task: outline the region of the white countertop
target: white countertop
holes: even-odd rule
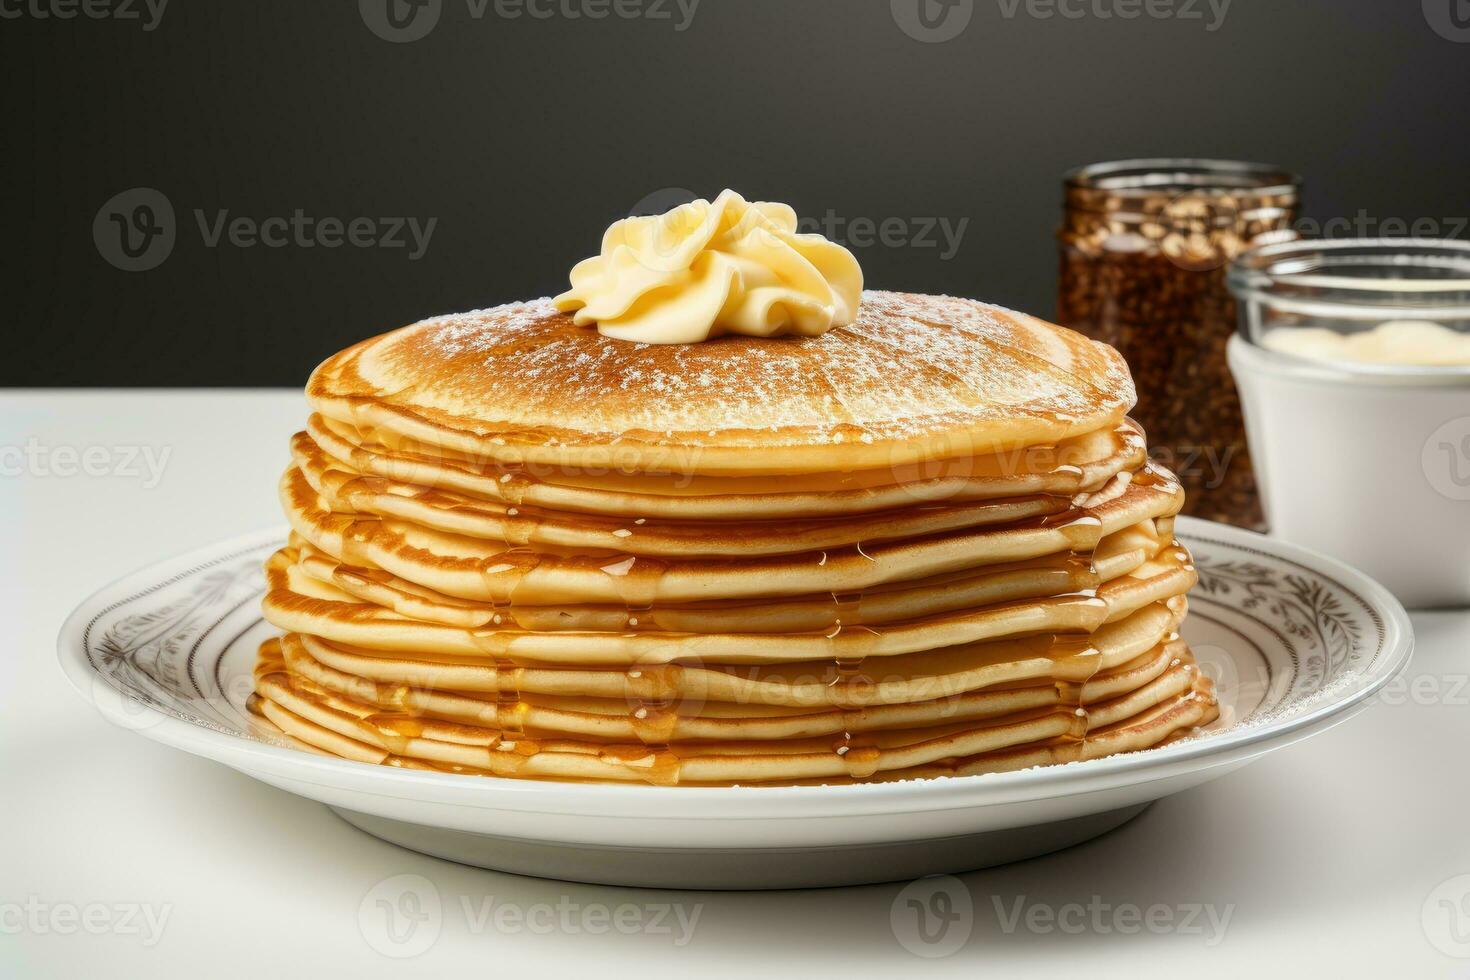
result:
[[[1470,876],[1469,856],[1470,611],[1415,614],[1418,647],[1408,674],[1362,716],[1201,788],[1163,801],[1105,838],[1048,857],[962,876],[974,900],[973,930],[967,943],[945,958],[920,961],[895,940],[889,912],[902,885],[780,893],[674,893],[569,884],[477,870],[403,851],[356,831],[319,806],[109,725],[68,686],[54,660],[55,635],[77,601],[121,574],[197,545],[280,522],[273,492],[289,435],[306,417],[298,392],[135,392],[0,393],[0,525],[4,532],[0,622],[13,625],[0,680],[0,977],[206,977],[459,975],[692,977],[813,975],[894,977],[896,971],[1008,977],[1023,969],[1076,977],[1304,975],[1446,976],[1470,974],[1470,961],[1443,954],[1457,934],[1470,953]],[[357,912],[379,881],[401,874],[422,875],[442,897],[442,925],[432,946],[412,959],[385,958],[362,934]]]

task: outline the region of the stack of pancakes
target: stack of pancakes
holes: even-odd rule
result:
[[[1002,771],[1157,746],[1215,718],[1213,692],[1177,632],[1196,575],[1171,530],[1183,496],[1174,477],[1148,460],[1142,431],[1125,417],[1135,395],[1124,363],[1112,349],[1030,317],[959,298],[866,292],[856,322],[810,339],[725,338],[686,346],[652,346],[604,338],[542,300],[424,321],[342,351],[317,368],[307,389],[313,413],[279,488],[294,534],[269,561],[265,617],[286,633],[262,647],[252,708],[300,745],[359,761],[497,776],[704,785],[866,781]]]

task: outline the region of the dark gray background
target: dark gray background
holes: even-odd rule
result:
[[[805,217],[837,216],[839,241],[861,220],[899,219],[911,239],[929,219],[968,220],[957,253],[907,240],[855,245],[870,285],[973,295],[1046,315],[1053,313],[1060,173],[1076,164],[1139,155],[1201,155],[1266,160],[1305,174],[1309,216],[1434,221],[1441,232],[1464,234],[1470,149],[1470,45],[1445,26],[1453,3],[1470,18],[1467,0],[1234,0],[1217,30],[1204,0],[1200,19],[1104,18],[1078,0],[1083,18],[1006,16],[1008,0],[974,0],[971,21],[955,39],[925,44],[902,31],[888,0],[701,0],[684,31],[679,7],[667,0],[668,19],[502,18],[493,0],[478,19],[469,0],[442,0],[438,22],[422,40],[391,44],[372,33],[357,2],[171,0],[151,31],[143,3],[105,18],[38,16],[79,0],[0,0],[0,70],[5,80],[5,349],[0,380],[5,385],[297,385],[323,356],[355,340],[425,315],[558,291],[572,262],[596,250],[601,229],[653,192],[670,187],[788,200]],[[207,245],[194,211],[212,221],[222,208],[232,217],[437,218],[425,255],[410,262],[407,248]],[[150,271],[124,272],[105,260],[93,223],[112,196],[137,186],[159,190],[175,211],[176,244]]]

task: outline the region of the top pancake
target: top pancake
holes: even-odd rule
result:
[[[1135,401],[1126,364],[1114,349],[1028,316],[963,298],[865,291],[856,323],[813,338],[722,338],[693,345],[646,345],[614,340],[577,325],[545,299],[429,319],[356,345],[326,360],[313,374],[306,389],[310,403],[328,418],[504,465],[530,464],[722,475],[824,473],[985,454],[1056,441],[1118,423]]]

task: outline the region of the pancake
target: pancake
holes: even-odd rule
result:
[[[334,462],[302,433],[293,439],[292,452],[298,470],[329,510],[405,521],[447,533],[500,542],[508,546],[541,546],[547,549],[618,552],[655,557],[769,555],[841,547],[854,541],[875,542],[1052,516],[1071,510],[1071,495],[1033,495],[958,504],[935,504],[839,518],[769,521],[630,521],[624,517],[563,514],[480,501],[467,496],[359,474]]]
[[[979,773],[1091,758],[1166,743],[1215,718],[1214,694],[1178,633],[1196,571],[1172,530],[1184,496],[1176,478],[1148,458],[1143,433],[1126,415],[1134,393],[1115,352],[1036,319],[967,300],[869,291],[853,322],[810,338],[724,337],[693,345],[654,345],[604,338],[542,300],[424,321],[347,349],[320,365],[307,386],[312,410],[278,485],[292,537],[268,560],[263,615],[283,633],[262,646],[250,705],[265,726],[295,746],[361,762],[481,776],[695,785],[841,783]]]
[[[875,774],[859,781],[881,782],[990,774],[1085,761],[1162,746],[1196,734],[1220,716],[1212,682],[1200,673],[1191,689],[1129,719],[1088,732],[1084,738],[1056,738],[1037,744],[910,768]],[[793,781],[797,782],[831,784],[833,779]]]
[[[644,780],[666,784],[681,782],[753,782],[820,777],[871,777],[880,772],[909,769],[952,759],[992,755],[1003,750],[1066,739],[1068,745],[1085,744],[1094,726],[1103,734],[1112,726],[1138,722],[1162,708],[1171,709],[1198,698],[1208,684],[1191,664],[1180,664],[1134,691],[1086,708],[1043,708],[974,721],[865,732],[859,742],[845,730],[836,741],[820,737],[761,742],[671,743],[654,748],[640,744],[614,744],[565,738],[505,737],[504,731],[407,716],[385,716],[375,707],[335,694],[300,679],[290,684],[281,673],[264,673],[257,685],[267,718],[304,741],[314,741],[314,728],[292,724],[297,718],[381,752],[439,765],[467,767],[500,775]]]
[[[251,705],[292,743],[312,751],[360,762],[403,768],[470,775],[600,782],[642,781],[658,785],[836,785],[861,782],[882,782],[986,774],[1082,761],[1159,746],[1193,734],[1219,716],[1210,680],[1198,674],[1192,688],[1134,716],[1077,737],[1069,734],[1017,747],[946,759],[905,768],[869,771],[872,753],[859,754],[852,763],[833,764],[822,751],[812,752],[795,764],[846,772],[816,776],[753,779],[755,766],[744,766],[741,759],[696,759],[693,766],[632,745],[598,754],[552,750],[561,747],[544,743],[500,743],[505,747],[482,766],[397,755],[380,745],[367,744],[301,716],[258,695]],[[418,743],[428,746],[427,756],[452,756],[481,761],[474,750],[422,738]],[[768,772],[775,767],[769,755],[760,760]]]
[[[654,605],[634,610],[622,605],[532,605],[472,601],[447,596],[377,569],[346,565],[293,535],[279,562],[289,582],[296,581],[310,594],[347,601],[347,597],[384,608],[406,618],[472,629],[496,626],[537,631],[569,630],[626,631],[649,628],[677,632],[829,632],[838,627],[869,626],[1002,602],[1084,592],[1133,571],[1172,546],[1170,533],[1154,521],[1144,521],[1103,538],[1089,561],[1071,552],[874,587],[857,594],[824,593],[806,596]],[[346,594],[314,591],[301,575]]]
[[[931,503],[953,503],[1037,494],[1069,495],[1097,489],[1122,470],[1136,470],[1144,463],[1146,450],[1142,430],[1131,420],[1046,445],[1024,447],[1003,454],[954,458],[835,473],[747,477],[688,474],[641,474],[547,466],[498,465],[457,453],[434,455],[435,450],[408,439],[394,437],[392,447],[381,442],[382,430],[367,434],[348,424],[313,413],[304,434],[322,451],[349,470],[419,487],[440,489],[511,506],[624,517],[687,520],[790,518],[860,513]]]
[[[550,734],[577,735],[612,741],[679,743],[706,740],[724,741],[800,738],[997,717],[1023,712],[1100,703],[1133,693],[1171,670],[1177,673],[1194,660],[1180,640],[1165,641],[1118,667],[1103,670],[1075,689],[1049,682],[951,694],[938,699],[859,707],[819,707],[677,700],[653,708],[623,699],[548,695],[520,692],[513,701],[478,693],[380,683],[330,667],[310,655],[300,636],[289,634],[283,638],[280,664],[264,659],[278,676],[274,684],[302,684],[390,713],[478,727],[491,732],[511,731],[536,737]]]
[[[842,665],[834,659],[741,667],[713,664],[674,664],[601,669],[530,666],[420,653],[410,658],[388,652],[351,647],[305,634],[296,634],[306,653],[323,665],[360,678],[408,689],[492,693],[509,702],[530,694],[620,699],[626,704],[671,703],[857,707],[931,700],[1006,685],[1085,683],[1096,672],[1112,669],[1171,641],[1186,607],[1157,602],[1082,639],[1043,634]]]
[[[1114,349],[1034,318],[965,298],[868,291],[862,299],[856,322],[809,339],[723,337],[700,344],[659,346],[617,341],[580,327],[545,299],[438,317],[360,343],[330,358],[315,370],[306,387],[309,404],[327,418],[381,430],[492,462],[707,474],[827,473],[980,455],[1057,441],[1120,422],[1136,397],[1126,364]]]
[[[516,630],[506,624],[476,631],[408,618],[301,575],[291,582],[290,555],[281,553],[267,568],[271,587],[263,602],[264,615],[278,628],[372,649],[485,657],[517,663],[611,665],[711,662],[745,664],[811,660],[823,657],[848,660],[896,655],[1037,632],[1092,632],[1105,623],[1125,616],[1148,604],[1183,594],[1196,580],[1187,552],[1176,547],[1092,591],[998,604],[894,623],[838,629],[830,633],[687,633],[645,629],[628,632],[600,632],[588,630]]]
[[[859,591],[894,582],[1071,551],[1091,552],[1106,535],[1151,518],[1173,517],[1182,505],[1182,490],[1167,472],[1150,463],[1135,474],[1123,473],[1072,510],[989,529],[969,529],[870,543],[855,538],[845,545],[734,563],[717,556],[710,560],[636,555],[634,524],[619,551],[548,546],[529,548],[509,542],[449,533],[404,520],[334,512],[298,467],[287,470],[280,485],[282,504],[293,529],[317,549],[345,563],[380,568],[406,580],[457,598],[477,601],[616,603],[640,608],[659,602],[688,602],[709,599]]]

